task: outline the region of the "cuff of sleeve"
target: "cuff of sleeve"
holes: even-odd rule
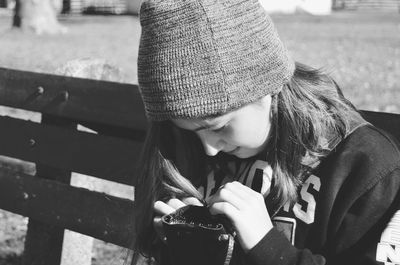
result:
[[[275,228],[272,228],[260,241],[260,242],[249,251],[246,256],[249,262],[254,265],[269,264],[282,265],[289,264],[293,264],[292,261],[296,259],[297,249],[288,241],[284,235]]]

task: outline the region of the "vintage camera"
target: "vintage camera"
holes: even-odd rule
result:
[[[162,217],[163,226],[167,240],[167,246],[170,258],[171,264],[178,265],[220,265],[237,264],[239,246],[235,241],[234,234],[232,226],[227,218],[221,215],[217,216],[211,215],[207,207],[203,206],[197,206],[189,205],[179,209],[173,213]]]

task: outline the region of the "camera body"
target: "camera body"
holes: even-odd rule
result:
[[[170,258],[172,264],[177,265],[220,265],[237,264],[233,261],[236,260],[238,246],[235,242],[231,224],[227,218],[223,216],[215,216],[211,215],[207,207],[203,206],[197,206],[189,205],[179,209],[173,213],[162,217],[163,226],[167,240],[167,246]]]

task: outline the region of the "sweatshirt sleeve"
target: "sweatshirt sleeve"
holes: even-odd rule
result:
[[[288,241],[284,235],[275,228],[273,228],[268,232],[260,242],[247,253],[247,258],[250,264],[255,265],[260,265],[273,264],[277,265],[298,264],[322,265],[325,264],[325,258],[320,255],[313,255],[308,249],[300,250],[295,247]]]
[[[346,211],[341,212],[341,217],[337,219],[337,223],[330,228],[328,240],[319,250],[313,253],[308,249],[299,249],[292,245],[281,232],[274,228],[268,232],[260,242],[248,252],[246,256],[249,265],[265,265],[270,264],[287,265],[291,264],[302,265],[320,265],[324,264],[335,265],[351,264],[356,265],[370,265],[399,264],[400,260],[400,219],[400,167],[392,170],[378,181],[368,187],[363,193],[358,195],[351,205],[345,207]],[[340,204],[341,198],[337,198]]]

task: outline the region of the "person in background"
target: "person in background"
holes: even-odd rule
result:
[[[135,251],[161,264],[169,264],[159,217],[189,204],[202,205],[205,200],[212,214],[223,214],[230,220],[236,233],[236,240],[242,250],[241,264],[363,264],[398,264],[400,243],[395,235],[400,232],[400,218],[397,214],[400,201],[400,152],[396,143],[386,134],[365,121],[351,103],[344,98],[336,82],[324,72],[294,61],[280,39],[271,19],[256,0],[144,0],[139,11],[142,30],[138,60],[139,87],[149,122],[149,129],[143,152],[135,194],[137,235],[134,246]]]

